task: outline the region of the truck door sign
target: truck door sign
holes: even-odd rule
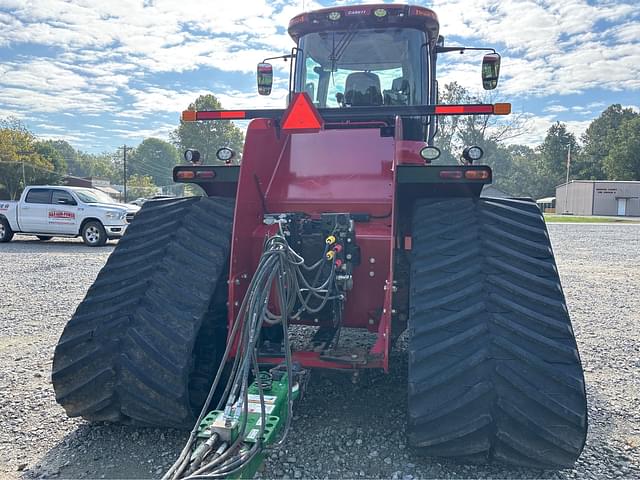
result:
[[[48,213],[49,223],[68,223],[68,221],[75,221],[75,217],[76,217],[75,213],[67,211],[55,210],[49,210]]]

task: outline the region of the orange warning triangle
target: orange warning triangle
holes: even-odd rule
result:
[[[300,92],[295,94],[289,108],[286,110],[282,120],[282,130],[287,133],[301,133],[316,132],[322,129],[324,123],[322,118],[306,92]]]

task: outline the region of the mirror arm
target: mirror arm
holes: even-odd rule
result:
[[[459,52],[462,54],[467,50],[480,51],[488,51],[495,54],[499,55],[494,48],[476,47],[452,46],[435,46],[436,53],[440,53]]]
[[[285,55],[278,56],[272,57],[270,57],[263,59],[261,63],[265,63],[269,60],[279,59],[283,59],[285,61],[288,59],[294,58],[296,56],[293,54],[287,54]]]

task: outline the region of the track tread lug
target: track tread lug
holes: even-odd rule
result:
[[[190,428],[201,405],[193,404],[191,397],[205,399],[197,389],[203,387],[203,382],[191,382],[192,371],[207,376],[218,367],[213,360],[197,360],[194,365],[193,354],[201,351],[200,342],[220,343],[216,336],[223,335],[226,342],[225,330],[210,329],[208,324],[215,321],[226,325],[226,314],[218,315],[215,309],[227,308],[219,304],[213,305],[217,290],[226,290],[226,284],[217,281],[226,274],[234,209],[234,199],[194,197],[147,202],[136,216],[65,328],[54,353],[52,381],[57,398],[69,415],[82,416],[91,421],[115,421],[126,424]],[[194,232],[193,225],[201,225],[200,232]],[[208,352],[209,356],[217,354],[215,349]],[[169,236],[166,228],[172,228]]]
[[[427,455],[494,460],[532,468],[563,468],[573,465],[585,444],[587,425],[586,396],[582,369],[546,227],[537,206],[528,200],[480,199],[434,199],[418,202],[414,208],[411,276],[409,334],[408,436],[410,444],[421,448]],[[456,233],[474,247],[465,250],[455,237]],[[443,236],[436,234],[441,228],[447,233]]]

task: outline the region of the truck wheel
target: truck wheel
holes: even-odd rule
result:
[[[57,400],[71,417],[81,416],[90,421],[107,421],[143,425],[190,428],[206,397],[226,344],[226,324],[227,276],[234,203],[231,199],[196,197],[146,202],[116,247],[64,330],[54,353],[52,380]]]
[[[501,461],[526,467],[559,469],[572,466],[583,449],[587,430],[586,396],[582,367],[544,220],[537,206],[530,201],[486,198],[480,199],[432,199],[419,202],[414,210],[413,225],[409,333],[408,437],[411,444],[422,448],[427,455]]]
[[[93,247],[100,246],[104,246],[108,240],[106,232],[102,224],[98,221],[88,221],[82,228],[81,234],[84,242],[87,246]]]
[[[41,241],[48,241],[52,239],[54,237],[50,236],[46,236],[38,235],[37,238]]]
[[[11,241],[14,235],[14,233],[7,219],[3,217],[0,220],[0,243],[7,242]]]

